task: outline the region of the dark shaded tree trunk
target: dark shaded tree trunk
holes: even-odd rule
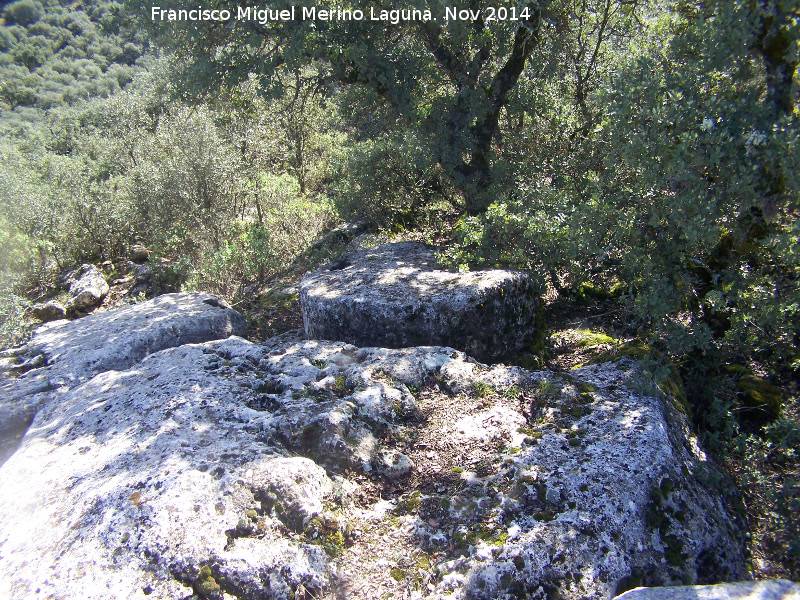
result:
[[[766,72],[767,88],[767,100],[773,104],[776,119],[792,113],[794,106],[792,95],[792,85],[798,62],[796,53],[791,51],[796,42],[789,33],[791,19],[798,18],[785,8],[784,3],[773,0],[761,1],[760,9],[763,13],[763,21],[761,30],[756,41],[755,48],[763,58]]]
[[[763,22],[754,47],[762,57],[766,75],[766,97],[772,108],[773,113],[772,117],[776,123],[794,111],[794,100],[792,96],[792,86],[798,62],[797,56],[793,49],[796,42],[789,32],[790,20],[796,18],[795,14],[786,9],[785,4],[776,0],[762,0],[759,7]],[[769,214],[785,192],[784,174],[780,170],[779,165],[761,165],[761,181],[760,186],[762,194],[756,217],[762,226],[757,230],[766,229],[765,216]]]
[[[471,146],[468,151],[469,161],[463,161],[454,168],[454,180],[465,199],[465,211],[470,214],[478,214],[486,211],[493,200],[489,193],[492,182],[492,142],[497,132],[501,112],[507,103],[509,94],[516,85],[534,48],[538,45],[541,20],[541,6],[528,4],[532,17],[516,31],[511,52],[503,66],[494,77],[486,93],[482,106],[468,106],[464,98],[466,92],[471,96],[477,85],[477,74],[489,56],[489,48],[483,48],[475,57],[469,66],[460,66],[461,71],[467,75],[461,82],[469,87],[462,86],[452,124],[455,135],[460,134],[463,128],[468,127]],[[455,58],[437,51],[434,43],[428,40],[428,47],[446,70],[454,69]],[[480,115],[470,127],[469,123],[471,113]]]

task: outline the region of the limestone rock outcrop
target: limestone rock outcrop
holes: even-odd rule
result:
[[[430,345],[447,345],[458,349],[480,360],[497,361],[529,346],[535,338],[538,324],[539,290],[524,273],[506,270],[491,270],[466,273],[452,273],[437,268],[435,248],[414,242],[383,244],[376,248],[347,253],[325,267],[305,277],[300,284],[300,301],[306,334],[308,338],[343,341],[357,345],[396,348]]]
[[[618,596],[619,600],[800,600],[800,584],[784,580],[771,580],[768,581],[731,583],[705,586],[678,586],[666,588],[637,588]]]
[[[52,300],[47,302],[34,304],[31,308],[32,314],[38,319],[45,322],[66,318],[66,310],[64,306],[58,302]]]
[[[139,262],[148,260],[150,255],[150,250],[141,244],[134,244],[130,250],[130,260],[135,262]]]
[[[73,321],[62,320],[50,322],[37,329],[29,343],[21,348],[5,352],[12,364],[9,369],[23,374],[20,378],[0,380],[0,436],[9,436],[26,428],[42,402],[55,400],[77,385],[99,373],[130,368],[148,355],[167,348],[237,335],[246,335],[246,323],[240,314],[232,310],[222,301],[210,294],[165,294],[147,302],[89,316]]]
[[[0,598],[187,598],[193,594],[244,599],[417,597],[435,599],[530,598],[607,599],[637,585],[663,585],[745,577],[743,525],[715,471],[687,430],[685,416],[668,399],[642,393],[638,365],[627,359],[561,374],[501,366],[488,367],[451,348],[365,349],[342,342],[311,341],[290,333],[257,345],[235,336],[204,343],[200,336],[235,334],[242,325],[216,298],[200,295],[174,295],[70,323],[48,326],[35,337],[29,352],[44,355],[47,362],[3,383],[0,410],[13,415],[25,391],[36,414],[18,449],[0,469]]]
[[[71,274],[68,281],[68,292],[70,297],[66,308],[70,311],[85,311],[99,304],[110,290],[103,274],[96,266],[89,264],[84,264]]]

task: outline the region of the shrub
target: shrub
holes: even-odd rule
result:
[[[15,345],[24,341],[25,336],[24,323],[24,314],[28,304],[24,298],[19,295],[17,288],[29,271],[35,252],[35,245],[29,237],[18,232],[9,221],[4,210],[0,210],[0,348]]]
[[[24,315],[28,304],[26,300],[13,292],[8,284],[0,280],[0,348],[12,347],[22,343],[26,340],[27,334],[24,325]]]
[[[25,26],[36,22],[44,15],[44,9],[42,4],[35,0],[18,0],[7,6],[3,12],[3,18],[7,24],[16,24]]]
[[[394,135],[382,134],[373,139],[347,144],[334,158],[333,175],[336,207],[343,217],[352,221],[365,220],[374,226],[383,227],[415,225],[420,222],[425,211],[436,207],[436,200],[446,199],[441,169],[430,157],[430,153],[412,133],[406,131]]]
[[[800,441],[800,427],[795,419],[781,418],[771,425],[764,428],[759,435],[741,435],[733,442],[741,465],[738,475],[739,483],[751,505],[759,507],[758,518],[752,524],[756,541],[768,558],[779,561],[787,568],[789,577],[795,580],[800,574],[800,456],[797,451]],[[792,401],[796,409],[797,398]]]
[[[7,50],[15,43],[16,39],[8,28],[4,26],[0,26],[0,52],[4,52]]]

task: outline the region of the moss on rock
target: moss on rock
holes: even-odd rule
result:
[[[206,565],[201,568],[198,576],[193,585],[194,592],[204,600],[222,600],[222,591],[212,574],[210,567]]]
[[[783,398],[780,389],[770,383],[764,378],[757,375],[751,370],[740,365],[729,365],[724,369],[736,378],[737,398],[742,407],[749,409],[752,414],[759,415],[771,420],[777,418],[780,414],[783,402]]]

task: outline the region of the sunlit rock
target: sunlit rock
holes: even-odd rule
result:
[[[376,248],[347,253],[325,267],[304,278],[300,285],[300,301],[306,334],[309,338],[345,341],[358,345],[397,348],[430,345],[446,345],[459,349],[480,360],[494,361],[530,346],[537,335],[539,299],[538,288],[524,273],[506,270],[493,270],[458,273],[444,271],[437,266],[435,248],[414,242],[383,244]]]
[[[73,273],[70,278],[68,290],[69,296],[67,310],[72,311],[85,311],[95,306],[100,303],[109,291],[109,286],[102,272],[96,266],[89,264],[84,264]]]
[[[130,250],[130,260],[134,262],[139,262],[148,260],[150,254],[150,250],[141,244],[134,244]]]
[[[784,580],[769,580],[771,581],[747,582],[721,584],[710,586],[678,586],[666,588],[638,588],[627,592],[619,596],[619,600],[767,600],[800,600],[800,584],[794,583]]]
[[[401,597],[410,585],[419,599],[495,599],[560,597],[565,600],[608,599],[633,587],[705,583],[746,578],[745,525],[725,476],[702,454],[679,407],[668,396],[650,396],[637,363],[628,359],[564,373],[530,372],[517,367],[487,366],[450,347],[379,348],[305,339],[293,332],[256,345],[236,336],[196,344],[203,335],[222,337],[241,330],[240,317],[209,295],[176,295],[77,321],[41,328],[30,348],[47,363],[15,379],[7,376],[0,405],[8,415],[25,394],[32,420],[20,446],[0,470],[0,598],[187,598],[194,595],[223,598],[371,597],[355,591],[379,587],[387,597]]]
[[[19,379],[0,381],[0,436],[8,436],[27,427],[40,403],[59,396],[81,382],[102,372],[129,368],[149,354],[180,345],[246,334],[246,323],[242,317],[217,298],[208,294],[166,294],[147,302],[89,316],[71,322],[63,320],[46,324],[36,330],[30,342],[13,353],[18,371],[28,371]]]
[[[31,307],[31,311],[36,318],[44,322],[47,322],[65,318],[66,314],[66,308],[61,304],[52,300],[45,303],[41,303],[35,304]]]

